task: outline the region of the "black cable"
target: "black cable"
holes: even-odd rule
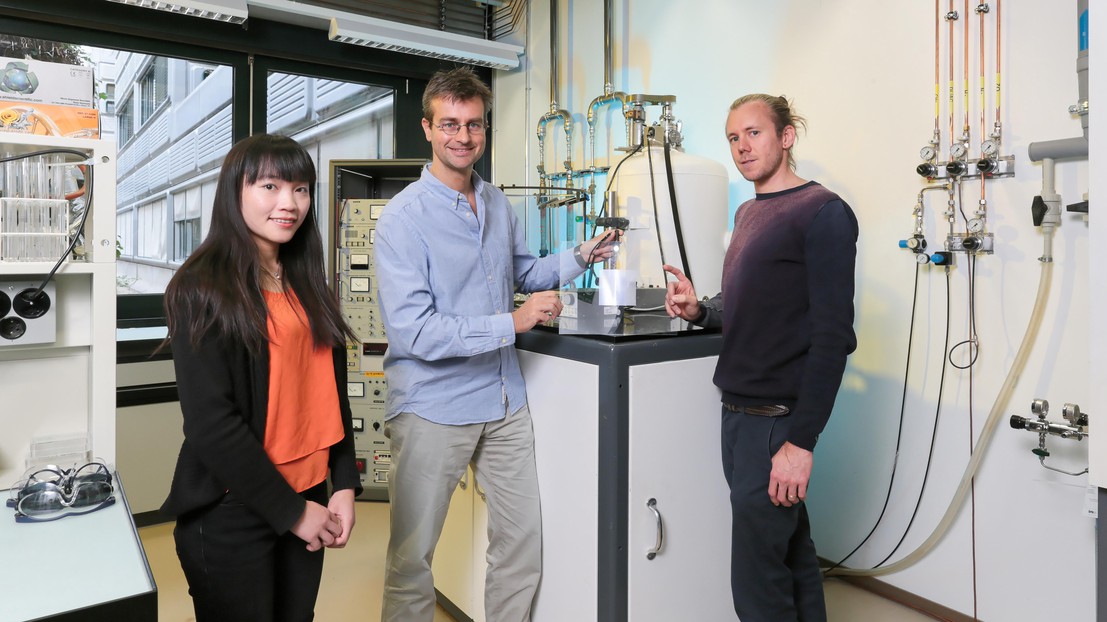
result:
[[[0,163],[2,163],[44,155],[60,154],[75,155],[80,156],[83,160],[87,160],[89,156],[87,152],[72,149],[62,148],[56,148],[24,153],[0,158]],[[78,163],[65,163],[68,164],[80,164]]]
[[[946,365],[947,357],[943,356],[943,362],[940,380],[929,452],[921,488],[909,521],[899,541],[890,553],[881,561],[872,568],[876,569],[886,563],[898,550],[906,538],[916,518],[925,490],[936,444],[936,436],[946,373]],[[944,349],[949,350],[949,337],[951,321],[950,280],[950,273],[947,266],[946,271],[946,288],[947,298],[946,331]]]
[[[969,429],[969,454],[971,459],[973,452],[974,408],[973,410],[975,381],[973,368],[979,351],[978,337],[976,329],[975,314],[975,278],[976,258],[975,254],[970,253],[968,258],[969,264],[969,322],[970,340],[973,345],[971,359],[967,366],[969,374],[969,383],[968,392],[969,400],[968,407]],[[972,578],[974,613],[974,618],[977,618],[978,603],[977,566],[976,551],[975,477],[970,482],[970,496],[971,518]]]
[[[599,211],[597,215],[597,219],[604,216],[607,210],[608,197],[610,190],[612,184],[620,167],[635,154],[642,149],[643,143],[640,143],[621,160],[616,165],[608,176],[604,192],[604,197]],[[588,270],[585,274],[583,286],[586,289],[591,287],[591,278],[597,278],[591,262],[586,262]],[[589,238],[594,237],[598,228],[593,220],[593,228]]]
[[[967,229],[968,218],[965,213],[963,207],[963,183],[962,179],[957,181],[958,205],[958,210],[960,213],[964,223]]]
[[[978,605],[977,564],[975,496],[975,478],[970,480],[971,533],[973,602],[974,606],[973,617],[978,618]],[[968,406],[969,424],[969,455],[971,459],[973,453],[974,427],[974,376],[972,364],[969,368]],[[976,335],[975,330],[974,299],[975,291],[975,280],[971,276],[974,269],[974,264],[970,262],[970,330],[974,339]]]
[[[37,299],[66,258],[73,252],[78,240],[83,232],[89,214],[92,208],[91,205],[93,189],[93,167],[89,165],[85,173],[84,206],[80,222],[77,231],[72,234],[72,239],[68,247],[59,258],[45,278],[43,282],[35,293],[32,299]]]
[[[677,201],[675,187],[675,178],[672,167],[670,142],[666,139],[664,142],[664,155],[670,200],[673,217],[674,227],[678,249],[685,275],[691,282],[693,279],[684,241]]]
[[[899,453],[902,441],[906,399],[916,313],[918,305],[918,283],[920,266],[916,263],[911,312],[909,327],[909,334],[903,384],[894,462],[886,495],[881,511],[871,530],[858,545],[845,556],[824,572],[824,577],[839,567],[862,547],[872,536],[881,523],[889,504],[897,470]]]
[[[975,275],[976,259],[974,253],[969,253],[967,259],[969,266],[969,337],[953,346],[948,353],[949,361],[952,366],[961,370],[970,369],[975,365],[979,352],[978,342],[975,321],[975,286],[976,282]],[[959,365],[953,361],[954,351],[965,345],[969,345],[969,362],[965,365]]]
[[[652,148],[647,147],[647,153],[651,195],[654,220],[654,225],[661,264],[666,264],[665,256],[660,229],[660,222],[656,192],[656,186],[654,174],[654,168],[652,160]],[[666,274],[662,268],[661,277],[661,283],[666,283]]]
[[[620,167],[634,155],[640,151],[643,147],[644,143],[640,143],[621,160],[616,164],[614,168],[608,176],[607,183],[605,187],[604,196],[597,218],[604,216],[607,211],[608,194]],[[593,228],[590,237],[595,235],[598,226],[593,221]]]

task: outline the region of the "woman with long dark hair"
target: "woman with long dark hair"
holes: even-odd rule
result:
[[[174,537],[198,620],[312,620],[322,569],[324,547],[344,547],[354,526],[354,497],[360,492],[345,374],[345,342],[352,335],[324,278],[323,248],[312,198],[316,178],[315,167],[308,153],[290,137],[257,134],[231,147],[218,178],[209,234],[170,281],[164,297],[184,424],[184,439],[164,512],[177,518]],[[334,492],[328,497],[327,476]]]

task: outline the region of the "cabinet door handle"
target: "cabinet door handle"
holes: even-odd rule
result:
[[[466,490],[468,486],[468,478],[469,472],[467,468],[463,473],[462,477],[459,481],[458,486],[461,490]]]
[[[655,516],[657,525],[656,532],[656,541],[654,547],[647,552],[646,556],[648,560],[653,560],[656,556],[662,550],[664,542],[664,528],[662,516],[657,508],[657,503],[655,498],[650,498],[645,505],[652,511]]]

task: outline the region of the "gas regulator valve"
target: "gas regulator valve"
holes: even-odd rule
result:
[[[1051,421],[1047,419],[1049,412],[1049,404],[1047,400],[1041,399],[1034,399],[1031,405],[1031,410],[1035,418],[1012,415],[1010,419],[1011,428],[1025,430],[1038,433],[1039,437],[1039,443],[1037,448],[1030,450],[1038,457],[1041,464],[1044,468],[1069,475],[1080,475],[1087,472],[1087,468],[1079,472],[1071,472],[1045,465],[1045,459],[1051,455],[1046,446],[1046,435],[1054,435],[1066,439],[1074,439],[1079,441],[1088,435],[1088,415],[1082,412],[1077,404],[1066,403],[1062,410],[1062,417],[1065,423]]]

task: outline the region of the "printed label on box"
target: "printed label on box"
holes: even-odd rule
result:
[[[0,100],[0,131],[77,138],[99,138],[99,118],[97,109],[67,106],[39,104],[32,105],[21,102],[6,101]]]
[[[95,108],[95,96],[93,84],[93,71],[91,67],[33,60],[0,57],[0,98],[24,103],[72,106],[86,108]]]

